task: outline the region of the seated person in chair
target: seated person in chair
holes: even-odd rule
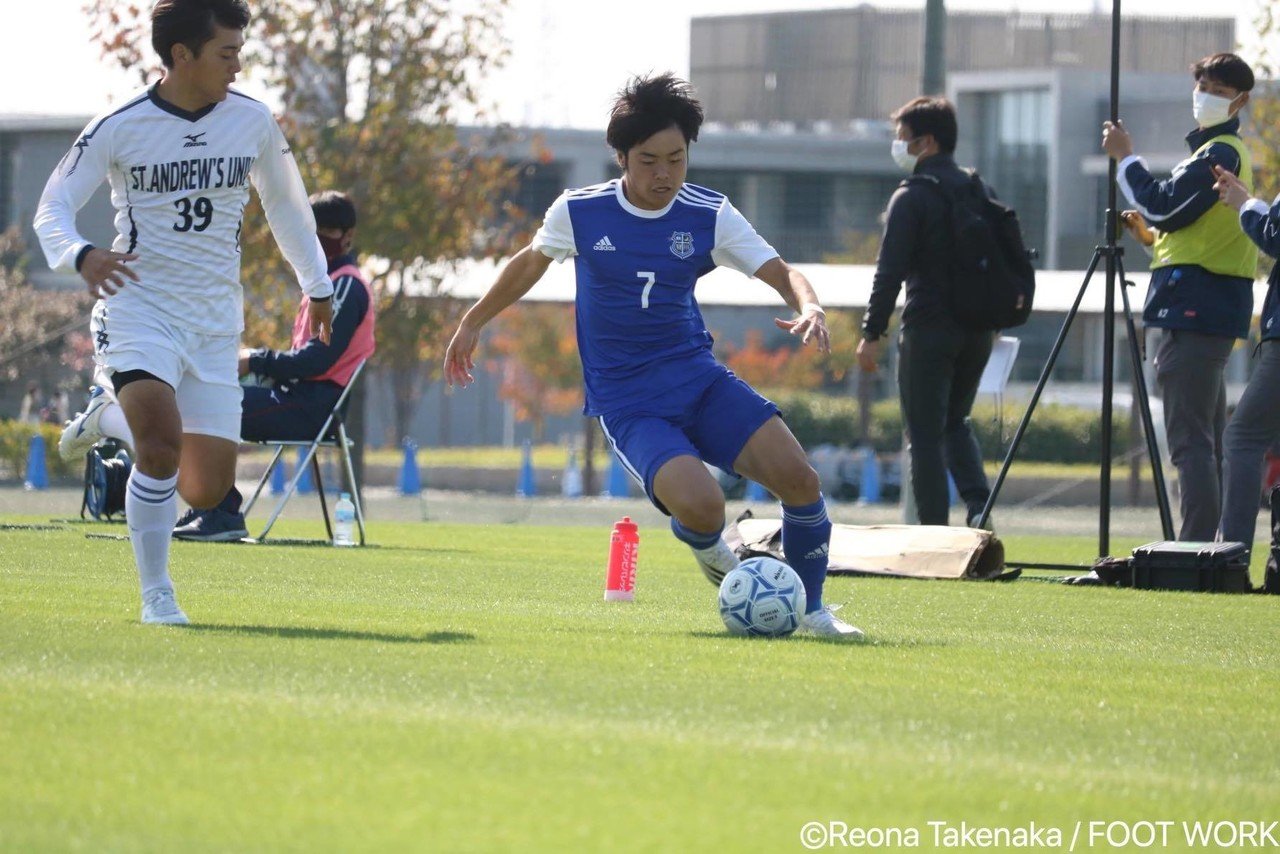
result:
[[[329,344],[308,335],[309,298],[303,297],[294,326],[291,350],[243,350],[240,355],[239,372],[242,377],[254,374],[267,379],[271,385],[243,387],[241,437],[245,441],[311,440],[316,436],[359,364],[374,353],[374,308],[371,292],[356,265],[352,249],[356,227],[356,208],[348,196],[334,190],[314,194],[310,201],[334,290],[332,298],[333,327]],[[103,438],[115,438],[132,448],[132,437],[117,404],[108,391],[96,386],[91,392],[89,406],[67,424],[58,448],[66,460],[81,455]],[[249,535],[240,509],[243,498],[234,485],[218,506],[201,512],[193,509],[178,520],[173,536],[182,539],[208,541],[233,541]]]

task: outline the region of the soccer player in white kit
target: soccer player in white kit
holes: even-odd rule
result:
[[[78,271],[97,300],[90,320],[99,372],[108,375],[135,442],[135,462],[126,493],[126,514],[142,592],[142,622],[183,625],[189,621],[176,602],[168,568],[170,538],[177,516],[177,493],[195,508],[214,507],[233,485],[241,415],[238,356],[243,317],[239,236],[250,181],[255,186],[278,244],[311,302],[311,334],[328,342],[332,288],[306,192],[288,144],[266,105],[228,88],[241,68],[239,59],[250,14],[244,0],[158,0],[151,13],[152,42],[165,67],[162,79],[115,110],[92,121],[49,179],[33,223],[51,268]],[[110,185],[117,233],[111,249],[93,246],[78,233],[74,216],[105,178]]]

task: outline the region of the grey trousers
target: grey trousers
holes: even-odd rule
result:
[[[1222,437],[1226,419],[1224,368],[1236,340],[1227,336],[1210,335],[1186,330],[1162,330],[1155,361],[1156,379],[1163,400],[1165,424],[1172,461],[1178,475],[1182,523],[1177,539],[1184,541],[1213,541],[1217,532],[1221,508],[1220,476],[1223,453]]]
[[[921,525],[948,525],[950,498],[947,476],[948,469],[970,514],[984,506],[991,492],[982,464],[982,456],[969,417],[981,377],[992,348],[994,333],[963,330],[948,318],[907,328],[901,333],[898,378],[901,405],[911,453],[911,484]]]
[[[1252,548],[1260,506],[1264,455],[1266,451],[1280,436],[1280,340],[1266,340],[1261,344],[1259,361],[1224,434],[1223,503],[1220,530],[1223,541],[1244,543]]]

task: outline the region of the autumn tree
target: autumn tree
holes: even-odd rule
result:
[[[517,419],[529,421],[533,425],[535,441],[544,439],[546,418],[551,415],[570,413],[581,408],[583,403],[582,370],[575,336],[574,311],[571,306],[547,303],[520,303],[509,308],[494,321],[487,345],[488,351],[499,358],[490,363],[503,376],[499,396],[515,405]]]
[[[754,387],[768,389],[812,389],[820,385],[823,379],[823,372],[816,358],[816,352],[812,347],[802,348],[795,342],[789,341],[773,348],[765,347],[763,332],[758,329],[747,330],[743,345],[727,344],[723,346],[725,364],[739,377]]]
[[[92,363],[92,351],[86,333],[91,300],[84,291],[37,291],[27,277],[25,265],[25,245],[16,226],[0,233],[0,327],[0,381],[10,382],[51,373],[61,365],[80,371]]]
[[[497,31],[506,0],[473,0],[464,10],[445,0],[257,0],[247,36],[246,69],[279,94],[285,109],[280,119],[310,191],[333,187],[350,193],[359,209],[358,247],[369,264],[378,314],[378,352],[375,360],[392,382],[397,435],[406,435],[425,382],[438,371],[447,334],[462,307],[444,292],[450,266],[460,259],[490,255],[508,248],[524,221],[517,211],[499,211],[500,198],[515,180],[514,169],[495,153],[501,134],[470,138],[458,131],[461,115],[483,115],[477,86],[483,73],[504,59],[506,48]],[[286,337],[297,298],[296,283],[272,241],[261,211],[249,210],[242,235],[248,342],[276,342]],[[144,8],[108,0],[91,0],[86,4],[105,54],[125,67],[154,75]]]
[[[1258,82],[1252,94],[1249,107],[1250,123],[1246,137],[1251,143],[1255,172],[1255,184],[1254,195],[1269,202],[1280,193],[1280,86],[1277,82],[1277,75],[1280,71],[1280,57],[1275,53],[1274,42],[1280,34],[1280,0],[1258,0],[1258,11],[1253,23],[1258,36],[1257,54],[1246,58],[1251,64]],[[1274,261],[1260,252],[1260,264],[1265,272]]]

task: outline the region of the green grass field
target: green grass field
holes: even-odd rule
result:
[[[643,530],[636,603],[601,602],[607,531],[556,527],[386,524],[371,529],[378,549],[176,544],[173,561],[181,602],[196,624],[186,629],[141,626],[130,546],[82,536],[105,527],[0,531],[0,850],[799,851],[801,826],[816,819],[866,827],[916,827],[930,850],[929,821],[1071,829],[1077,820],[1276,819],[1280,764],[1275,722],[1280,686],[1280,603],[1273,598],[1079,589],[1026,580],[1008,584],[831,579],[827,598],[869,633],[870,643],[850,646],[814,640],[751,641],[724,634],[711,589],[669,534]],[[1090,538],[1010,539],[1010,552],[1063,560],[1087,558]]]

